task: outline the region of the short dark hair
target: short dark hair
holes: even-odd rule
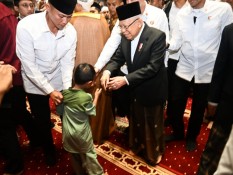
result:
[[[9,8],[14,8],[14,4],[13,0],[0,0],[1,4],[2,3]]]
[[[95,77],[96,74],[93,66],[87,63],[81,63],[83,64],[79,64],[76,68],[74,74],[74,80],[75,84],[76,84],[82,85],[90,81],[93,81]]]
[[[19,7],[19,4],[20,0],[14,0],[14,5],[18,7]]]

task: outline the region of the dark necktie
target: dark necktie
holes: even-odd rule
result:
[[[193,17],[194,25],[196,22],[197,17],[195,16]]]

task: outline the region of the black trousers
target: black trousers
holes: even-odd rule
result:
[[[5,170],[4,171],[8,173],[16,173],[23,169],[23,159],[22,154],[18,140],[18,138],[16,132],[16,125],[15,118],[12,114],[11,110],[9,109],[1,109],[0,112],[1,119],[0,130],[0,150],[2,153],[6,161],[5,168]]]
[[[173,81],[172,98],[170,102],[171,111],[172,119],[172,125],[173,131],[175,136],[179,137],[183,137],[184,135],[184,128],[183,117],[186,106],[187,100],[189,96],[190,89],[192,86],[193,90],[193,97],[192,101],[191,114],[189,119],[188,128],[186,136],[186,139],[195,140],[196,140],[197,136],[199,135],[204,114],[207,103],[207,98],[209,87],[209,83],[205,84],[206,83],[199,83],[201,84],[194,83],[194,79],[190,82],[183,79],[177,76],[173,79]]]
[[[16,128],[19,123],[26,125],[26,119],[24,118],[26,114],[26,106],[25,93],[23,87],[24,86],[14,86],[10,91],[6,93],[3,99],[2,104],[0,108],[0,119],[1,117],[0,126],[0,151],[3,155],[6,161],[5,168],[4,172],[11,173],[16,173],[22,170],[23,168],[23,159],[21,151],[20,146],[16,132]]]
[[[166,113],[167,115],[167,119],[171,120],[171,114],[170,101],[172,97],[172,89],[173,87],[172,82],[175,76],[176,67],[177,67],[178,60],[170,59],[169,57],[168,62],[167,72],[168,80],[168,96],[167,109]]]
[[[51,113],[50,109],[49,100],[49,96],[40,95],[32,94],[27,93],[28,100],[30,105],[31,112],[35,121],[35,127],[37,131],[38,134],[39,132],[38,139],[44,150],[45,154],[54,154],[55,150],[55,148],[53,142],[52,134],[51,129],[51,124],[50,113]]]
[[[14,116],[16,116],[16,118],[17,124],[21,125],[26,133],[31,145],[34,146],[40,145],[39,144],[37,140],[38,135],[35,128],[35,121],[30,113],[26,108],[26,93],[23,87],[24,86],[15,86],[13,89],[13,100],[12,98],[13,104],[13,108],[14,110],[12,111]]]
[[[122,117],[129,116],[130,112],[130,89],[128,85],[124,85],[124,86],[117,90],[112,91],[112,105],[114,117],[117,115]],[[122,72],[120,70],[116,76],[124,76],[126,75]]]

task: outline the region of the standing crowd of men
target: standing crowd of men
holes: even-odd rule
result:
[[[199,135],[205,112],[210,116],[214,116],[214,122],[204,151],[201,158],[197,175],[233,173],[231,158],[232,154],[226,152],[233,146],[231,136],[232,126],[233,70],[232,38],[233,26],[233,14],[231,6],[227,3],[208,0],[171,0],[164,5],[164,1],[150,1],[150,5],[144,0],[128,0],[124,3],[120,0],[106,0],[106,6],[102,7],[92,0],[50,0],[46,3],[42,2],[37,10],[34,0],[0,0],[0,84],[7,84],[0,87],[0,152],[6,160],[4,175],[19,175],[23,173],[24,167],[23,157],[17,135],[17,126],[21,124],[28,137],[31,148],[40,147],[44,149],[45,163],[49,166],[54,166],[57,160],[56,149],[52,138],[49,99],[53,100],[58,108],[62,108],[64,99],[63,92],[72,87],[78,88],[89,87],[86,91],[94,96],[98,95],[99,106],[95,97],[90,111],[90,98],[88,104],[82,103],[85,109],[75,106],[65,108],[82,116],[78,110],[85,111],[89,114],[96,114],[90,120],[90,127],[88,131],[92,131],[93,136],[89,137],[90,148],[86,145],[81,149],[73,142],[66,142],[74,136],[66,131],[66,139],[63,144],[66,145],[66,150],[74,156],[74,160],[81,168],[73,168],[76,174],[83,173],[85,166],[88,174],[105,174],[96,159],[96,154],[92,143],[99,144],[104,142],[115,128],[114,121],[116,115],[126,116],[129,121],[128,135],[130,154],[140,156],[150,165],[154,166],[159,164],[165,151],[165,143],[185,139],[187,151],[194,151],[197,147],[197,139]],[[90,78],[85,81],[86,85],[80,84],[81,80],[74,80],[74,72],[81,63],[88,63],[96,73],[95,79],[93,71]],[[184,129],[183,116],[187,101],[192,90],[192,105],[186,134]],[[171,125],[173,131],[171,135],[164,135],[164,129],[167,125]],[[66,129],[72,128],[73,124],[66,115]],[[81,139],[86,133],[76,133],[75,139]],[[26,108],[26,98],[30,106],[30,113]],[[164,117],[164,106],[167,105],[166,117]],[[83,68],[83,75],[87,71]],[[97,89],[102,88],[102,93]],[[72,147],[72,152],[67,149]],[[75,123],[81,128],[81,124]]]

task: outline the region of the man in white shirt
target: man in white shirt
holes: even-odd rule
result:
[[[52,137],[50,122],[50,113],[49,98],[51,98],[57,106],[62,101],[63,97],[60,91],[71,87],[72,75],[74,64],[76,45],[77,39],[76,32],[72,25],[68,23],[70,20],[77,1],[75,0],[68,0],[70,1],[62,0],[58,1],[54,0],[50,0],[46,5],[47,9],[45,12],[30,15],[25,19],[20,21],[17,27],[16,40],[16,52],[22,64],[22,73],[25,90],[26,91],[32,114],[35,118],[37,130],[40,130],[40,134],[38,138],[42,145],[44,150],[47,165],[51,166],[56,163],[55,152],[55,148]]]
[[[205,109],[207,105],[207,98],[214,65],[220,42],[222,29],[233,21],[233,16],[231,7],[228,4],[214,1],[204,0],[188,0],[190,5],[182,9],[178,14],[176,18],[176,25],[172,35],[169,50],[175,51],[180,49],[180,58],[176,70],[176,75],[173,80],[172,99],[170,103],[172,118],[173,135],[167,137],[167,141],[183,139],[184,137],[184,129],[183,116],[187,100],[189,94],[190,86],[193,86],[193,96],[191,116],[190,116],[186,138],[186,148],[188,151],[192,151],[196,149],[196,139],[199,134],[204,114]]]
[[[167,116],[164,122],[164,125],[167,126],[171,124],[171,114],[170,109],[169,102],[171,98],[171,91],[173,86],[172,83],[172,79],[174,78],[175,74],[176,67],[179,60],[180,52],[181,51],[176,51],[178,52],[170,53],[168,56],[167,65],[168,83],[168,97],[167,108],[166,112]],[[173,38],[172,37],[172,33],[175,27],[175,20],[178,13],[178,12],[188,4],[186,0],[176,0],[168,2],[165,7],[164,10],[168,19],[169,27],[169,39]]]

